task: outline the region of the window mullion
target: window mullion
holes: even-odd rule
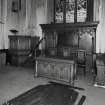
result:
[[[77,22],[77,0],[75,0],[75,5],[74,16],[74,22]]]
[[[63,19],[64,23],[66,23],[66,0],[64,0],[64,6],[63,17],[64,21]]]

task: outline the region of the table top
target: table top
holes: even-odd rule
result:
[[[70,63],[74,64],[76,62],[74,60],[68,59],[64,59],[56,57],[36,57],[36,60],[46,61],[59,62],[66,63]]]

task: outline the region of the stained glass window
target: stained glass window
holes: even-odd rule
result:
[[[55,8],[55,12],[56,10],[55,15],[55,21],[58,23],[62,23],[63,22],[63,18],[64,8],[64,1],[62,0],[55,0],[56,5]]]
[[[75,0],[68,0],[66,3],[66,21],[67,23],[74,22],[74,18],[75,6]]]
[[[86,21],[87,13],[87,0],[77,0],[77,22],[85,22]]]
[[[55,21],[56,23],[60,23],[67,22],[65,23],[80,22],[85,22],[87,17],[87,0],[55,0]]]

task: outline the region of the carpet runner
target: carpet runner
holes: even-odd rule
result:
[[[74,89],[69,87],[69,86],[57,84],[51,83],[46,85],[41,85],[36,87],[13,99],[3,104],[4,105],[83,105],[84,100],[85,102],[86,97],[84,96],[80,96],[80,98],[79,95],[79,93]],[[78,96],[79,98],[79,99],[78,100]]]

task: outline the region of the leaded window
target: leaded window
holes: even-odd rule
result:
[[[90,20],[89,18],[88,20],[88,15],[92,14],[87,10],[91,7],[89,7],[90,0],[55,0],[54,5],[55,6],[54,13],[55,13],[54,18],[54,22],[59,23],[67,23],[82,22],[87,22],[85,21]],[[92,1],[90,6],[92,7],[91,4],[92,6]],[[89,16],[90,19],[92,16]]]

